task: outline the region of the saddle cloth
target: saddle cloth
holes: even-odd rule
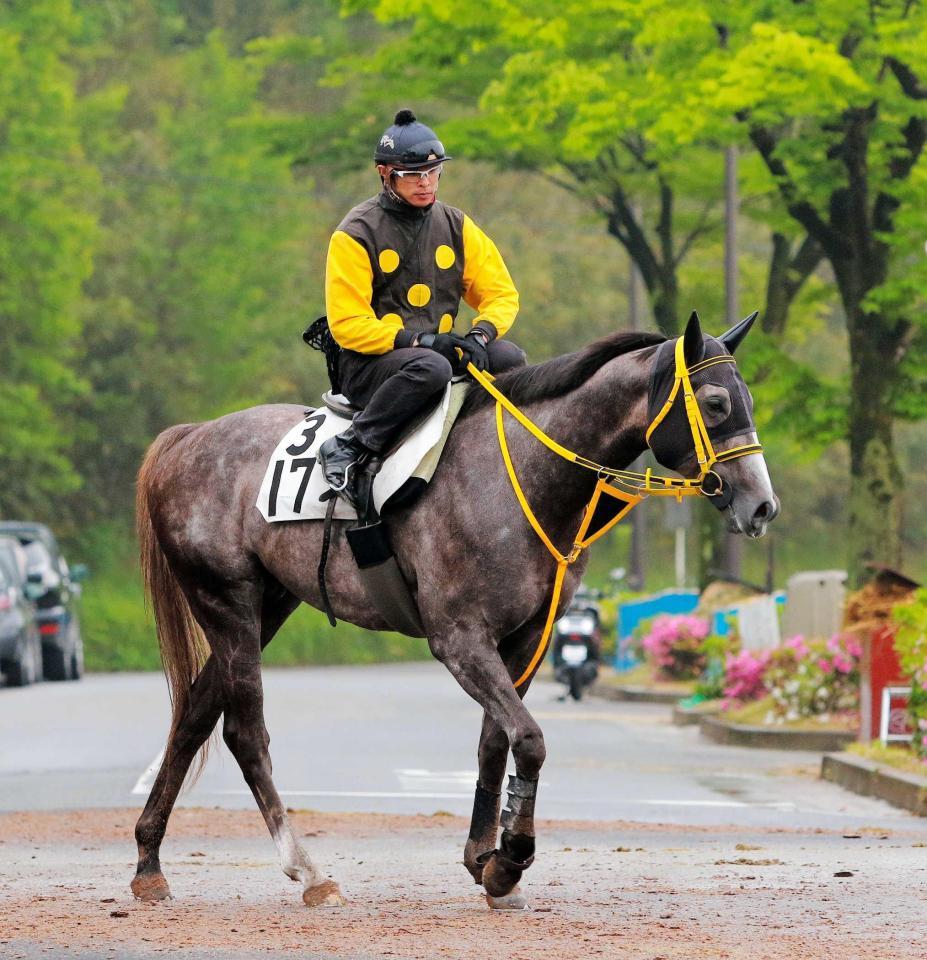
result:
[[[306,411],[306,416],[288,431],[275,448],[266,469],[256,505],[267,522],[315,519],[324,519],[329,500],[335,496],[324,480],[317,456],[318,448],[324,441],[348,428],[352,422],[327,408]],[[464,382],[448,384],[441,401],[432,413],[415,428],[385,460],[374,481],[373,492],[374,503],[378,511],[410,478],[418,478],[424,483],[431,479],[454,421],[458,414],[468,387]],[[356,511],[342,498],[338,498],[333,518],[346,520],[357,519]]]

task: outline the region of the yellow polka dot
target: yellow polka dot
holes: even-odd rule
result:
[[[435,254],[435,260],[439,268],[444,269],[448,269],[454,264],[456,257],[454,250],[450,247],[443,244],[437,247]]]
[[[454,318],[449,314],[445,312],[440,319],[438,331],[440,333],[449,333],[453,328]]]
[[[431,292],[428,286],[424,284],[414,284],[409,289],[407,295],[408,300],[411,305],[417,307],[423,307],[431,300]]]
[[[399,257],[397,252],[388,248],[380,252],[378,258],[379,266],[384,273],[389,273],[394,271],[399,265]]]
[[[401,325],[403,322],[401,316],[395,313],[387,313],[380,318],[382,322],[389,324],[397,323]]]

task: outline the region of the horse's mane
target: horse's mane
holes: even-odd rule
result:
[[[523,405],[536,401],[561,396],[579,387],[606,363],[617,357],[636,350],[665,342],[667,338],[661,334],[646,332],[620,332],[607,335],[577,351],[539,363],[519,368],[500,374],[495,384],[515,405]],[[475,385],[468,393],[459,417],[464,417],[475,411],[495,402],[491,394]]]

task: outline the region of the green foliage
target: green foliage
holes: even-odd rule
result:
[[[82,284],[91,270],[91,253],[95,237],[92,199],[97,180],[81,151],[75,108],[75,79],[65,57],[75,24],[68,0],[34,0],[4,4],[0,11],[0,292],[0,355],[2,362],[0,393],[3,427],[0,433],[0,516],[47,513],[47,502],[57,494],[77,488],[81,482],[70,457],[74,421],[69,407],[87,388],[77,369],[75,345],[81,331],[77,306]]]
[[[705,666],[696,684],[695,694],[703,700],[711,700],[720,698],[724,695],[725,672],[725,660],[737,645],[736,633],[730,632],[724,635],[710,633],[702,642]]]
[[[408,31],[353,66],[387,89],[410,88],[461,104],[444,126],[445,136],[467,155],[543,172],[592,204],[641,270],[658,326],[670,335],[678,331],[680,290],[699,290],[683,270],[694,243],[713,244],[722,145],[751,143],[757,154],[749,169],[745,202],[757,219],[780,232],[787,217],[800,250],[805,239],[833,266],[849,335],[851,368],[829,376],[781,343],[781,317],[761,353],[769,413],[800,427],[808,451],[817,451],[840,436],[851,442],[851,570],[855,578],[867,560],[898,563],[898,507],[884,503],[898,488],[891,419],[923,414],[927,328],[922,321],[924,196],[922,151],[927,130],[924,73],[927,15],[919,4],[824,0],[811,4],[764,0],[736,5],[668,0],[539,3],[528,9],[500,0],[476,6],[457,0],[371,0],[346,4],[347,12],[370,11],[384,23],[404,24]],[[775,274],[769,292],[786,310],[808,275],[792,262],[792,270]],[[874,449],[884,455],[888,486],[873,473]]]
[[[865,487],[851,498],[848,479],[852,463],[871,462],[873,450],[888,464],[882,475],[897,492],[890,461],[895,451],[883,437],[860,459],[848,443],[867,371],[893,375],[868,408],[891,411],[892,417],[922,419],[927,401],[927,169],[922,158],[905,170],[912,143],[907,125],[926,116],[927,100],[909,96],[887,57],[907,67],[923,89],[927,58],[922,7],[903,2],[595,0],[529,6],[494,0],[254,0],[253,4],[208,4],[191,0],[19,0],[0,9],[0,512],[53,523],[96,573],[85,591],[85,629],[91,666],[146,667],[157,665],[157,648],[141,602],[129,527],[134,475],[146,445],[169,423],[213,416],[257,401],[313,401],[323,384],[321,361],[298,340],[305,323],[321,312],[326,238],[345,211],[377,188],[370,159],[376,139],[398,106],[413,105],[460,160],[448,166],[441,197],[464,208],[497,240],[521,291],[522,311],[512,335],[538,361],[627,325],[628,250],[648,269],[647,285],[658,322],[671,330],[677,314],[697,306],[709,331],[725,327],[720,220],[722,148],[737,143],[741,207],[739,293],[745,311],[762,305],[769,277],[769,233],[784,234],[794,250],[807,227],[793,216],[800,203],[826,220],[851,187],[844,149],[845,119],[871,103],[876,114],[865,128],[867,197],[888,215],[852,269],[836,277],[860,280],[858,304],[865,321],[852,328],[853,297],[834,297],[834,272],[820,271],[798,286],[787,327],[754,332],[737,359],[755,392],[757,420],[784,511],[774,527],[779,579],[804,566],[831,567],[848,541],[848,502],[856,512],[873,511]],[[318,615],[300,610],[267,651],[271,662],[425,656],[422,644],[340,627],[335,632]],[[923,425],[900,432],[907,476],[904,533],[912,562],[922,564],[927,540]],[[650,586],[670,585],[672,536],[657,504],[641,507],[650,517]],[[607,587],[607,570],[625,560],[629,531],[620,528],[592,553],[590,581]],[[750,143],[751,123],[768,122],[788,176],[775,175]],[[746,545],[743,576],[763,582],[767,542]],[[629,235],[622,205],[636,211],[643,243]],[[853,521],[871,539],[885,539],[879,526]],[[860,365],[852,358],[863,342],[872,354]]]
[[[915,754],[927,763],[927,590],[919,590],[913,602],[895,606],[892,616],[893,621],[899,625],[894,643],[902,670],[910,678],[911,692],[908,702],[909,713],[914,734],[912,748]]]
[[[264,115],[259,99],[261,71],[256,62],[231,56],[221,35],[213,32],[200,48],[184,56],[164,78],[158,72],[109,78],[91,97],[87,136],[106,176],[102,237],[94,274],[87,287],[84,370],[94,389],[80,407],[86,432],[78,464],[104,502],[128,509],[134,472],[152,436],[171,423],[202,419],[268,400],[299,400],[297,385],[305,376],[294,363],[306,318],[302,243],[314,220],[310,196],[292,182],[287,158],[275,156],[263,132]],[[119,136],[107,135],[115,123]]]

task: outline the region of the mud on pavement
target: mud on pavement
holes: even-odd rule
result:
[[[160,955],[230,960],[267,954],[309,958],[568,960],[591,957],[640,958],[644,960],[764,960],[924,958],[927,953],[927,849],[921,834],[860,828],[848,833],[561,821],[539,822],[538,860],[525,877],[530,909],[519,913],[491,913],[460,862],[468,823],[452,815],[402,816],[292,812],[294,825],[316,862],[339,882],[349,901],[346,907],[311,910],[302,905],[299,886],[284,877],[258,812],[180,808],[174,812],[163,850],[163,867],[176,899],[153,905],[134,901],[128,887],[134,871],[134,809],[0,815],[0,957],[145,958]]]

